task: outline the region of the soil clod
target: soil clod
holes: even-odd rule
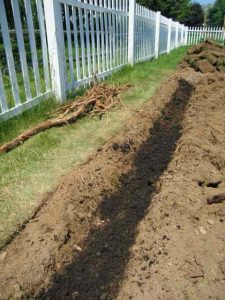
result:
[[[224,47],[217,43],[208,39],[203,43],[192,47],[187,51],[187,55],[184,60],[189,66],[202,73],[212,73],[216,71],[223,72],[225,71],[225,47]],[[183,62],[182,66],[185,68],[186,66]]]
[[[212,193],[210,193],[210,194],[207,198],[207,202],[209,205],[214,204],[216,204],[221,203],[225,201],[225,190],[223,189],[217,189],[216,192]]]

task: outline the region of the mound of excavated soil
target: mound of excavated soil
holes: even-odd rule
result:
[[[88,163],[72,171],[62,180],[57,189],[47,196],[45,204],[21,232],[0,254],[0,299],[68,299],[91,300],[116,299],[120,300],[137,299],[224,299],[225,291],[225,120],[225,74],[217,72],[210,74],[197,73],[192,69],[185,69],[177,72],[161,86],[153,99],[147,103],[129,120],[123,133],[116,136],[97,152]]]
[[[182,121],[182,133],[170,163],[158,182],[159,190],[151,199],[151,204],[145,217],[138,227],[138,233],[135,244],[131,249],[130,258],[123,282],[116,300],[131,299],[140,300],[173,299],[214,299],[221,300],[225,299],[225,133],[225,75],[217,73],[211,74],[204,74],[192,72],[183,76],[195,89],[191,96]]]
[[[185,63],[193,68],[197,71],[199,71],[203,73],[212,73],[216,71],[225,72],[225,47],[210,40],[206,40],[204,43],[196,45],[187,50],[187,54],[184,60]]]

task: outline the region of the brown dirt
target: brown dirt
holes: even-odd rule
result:
[[[191,68],[179,71],[162,85],[153,99],[144,105],[129,121],[124,131],[104,146],[92,157],[88,163],[72,171],[61,181],[57,189],[47,197],[45,204],[21,232],[0,254],[0,299],[81,299],[85,300],[124,299],[225,299],[225,200],[225,149],[225,75],[219,73],[207,74],[196,73]],[[210,200],[217,199],[221,199],[211,204]]]
[[[184,66],[187,64],[191,67],[198,71],[202,73],[212,73],[216,71],[224,72],[225,68],[225,47],[215,42],[210,40],[206,40],[204,43],[196,45],[187,50],[187,54],[184,60]]]

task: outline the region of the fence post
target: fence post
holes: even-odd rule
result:
[[[172,19],[168,19],[168,30],[167,45],[167,54],[171,53],[170,52],[171,44],[171,35],[172,23]]]
[[[158,58],[159,54],[159,43],[160,29],[160,25],[161,13],[162,12],[158,11],[156,13],[156,18],[155,22],[156,20],[155,29],[155,58]]]
[[[129,23],[128,40],[128,62],[130,65],[134,65],[135,59],[134,47],[135,29],[135,14],[136,4],[136,0],[130,0],[129,3]]]
[[[176,22],[176,30],[175,43],[175,48],[178,48],[178,40],[179,26],[179,22]]]
[[[66,76],[65,69],[66,71],[65,58],[65,52],[64,37],[62,19],[61,5],[58,1],[52,0],[44,0],[44,7],[46,23],[46,27],[47,35],[49,56],[52,85],[53,90],[58,101],[63,102],[66,98]]]

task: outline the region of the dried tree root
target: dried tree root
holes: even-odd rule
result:
[[[105,113],[114,107],[121,103],[119,95],[120,93],[130,87],[130,85],[126,85],[117,87],[110,85],[104,84],[100,84],[95,86],[91,89],[87,91],[86,95],[81,97],[77,97],[76,100],[59,108],[50,114],[54,117],[53,118],[41,123],[38,125],[26,131],[11,141],[5,144],[0,147],[0,154],[8,152],[22,144],[33,136],[37,134],[53,127],[59,127],[76,121],[78,117],[89,114],[91,116],[97,115],[101,115]]]

